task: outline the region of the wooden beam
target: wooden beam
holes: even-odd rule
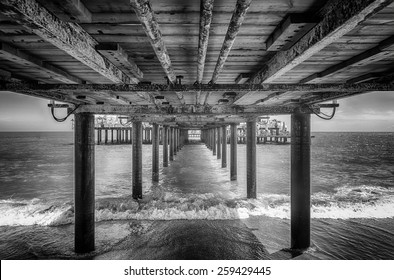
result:
[[[253,75],[249,82],[254,84],[269,83],[284,75],[289,71],[309,58],[353,29],[359,24],[378,12],[394,1],[390,0],[350,0],[346,1],[336,0],[332,0],[324,7],[323,19],[302,38],[287,51],[280,52],[273,56],[268,63]]]
[[[92,21],[92,15],[90,11],[89,11],[81,0],[60,0],[56,1],[50,0],[41,0],[40,3],[42,4],[49,10],[56,15],[61,19],[67,21],[84,23],[88,23]]]
[[[105,104],[116,105],[130,105],[131,103],[129,100],[123,97],[110,92],[102,91],[97,91],[93,92],[85,92],[84,94],[89,98],[94,101],[94,103],[100,102],[104,102]],[[76,93],[73,95],[80,95],[80,93]]]
[[[134,106],[120,105],[88,105],[78,108],[77,112],[86,112],[98,114],[117,114],[124,115],[143,116],[156,115],[164,117],[172,117],[183,116],[187,119],[192,120],[195,116],[206,117],[217,117],[219,121],[225,121],[232,115],[242,116],[278,114],[285,114],[292,113],[298,106],[298,104],[294,105],[284,106],[233,106],[221,105],[196,107],[192,105],[172,106],[172,110],[168,110],[168,108],[157,108],[153,106],[133,105]],[[232,121],[229,118],[228,122]]]
[[[231,19],[219,56],[212,76],[210,83],[214,84],[217,82],[219,75],[223,68],[234,42],[237,35],[244,20],[247,11],[249,7],[252,0],[237,0],[236,6]]]
[[[268,95],[268,96],[259,100],[255,103],[255,105],[260,104],[277,97],[287,92],[275,92]]]
[[[132,78],[133,82],[138,83],[139,79],[143,79],[143,73],[132,59],[127,53],[124,49],[122,49],[120,45],[116,43],[104,43],[96,45],[96,50],[104,56],[115,65],[121,69],[125,73],[131,77],[136,77]]]
[[[249,73],[243,73],[239,74],[235,80],[235,83],[238,84],[242,84],[246,82],[251,76],[251,74]]]
[[[55,91],[53,92],[37,90],[36,91],[26,90],[20,89],[22,90],[14,91],[10,91],[12,92],[16,92],[19,94],[28,95],[26,96],[31,96],[43,99],[57,101],[72,104],[85,104],[84,100],[79,100],[65,92],[60,93]],[[7,81],[5,84],[1,83],[0,82],[0,87],[9,83]]]
[[[149,0],[130,0],[131,7],[133,8],[142,25],[156,55],[161,65],[169,80],[172,84],[176,83],[176,78],[169,55],[164,42],[160,28],[150,4]]]
[[[374,72],[375,73],[369,73],[353,78],[346,81],[346,83],[353,84],[355,84],[372,80],[382,77],[382,75],[383,74]]]
[[[197,83],[201,83],[203,78],[205,62],[208,45],[209,35],[210,28],[212,19],[213,9],[214,0],[201,0],[200,9],[200,14],[199,37],[198,53],[197,64]]]
[[[365,91],[353,91],[355,92],[350,92],[346,93],[342,92],[321,92],[320,94],[316,94],[315,97],[308,99],[304,102],[302,103],[311,105],[323,102],[340,99],[342,98],[349,97],[361,94],[366,93]]]
[[[267,51],[282,51],[287,50],[303,36],[308,32],[309,32],[312,27],[316,25],[317,21],[315,17],[309,14],[289,14],[281,24],[277,26],[273,33],[269,36],[266,42]]]
[[[200,12],[195,9],[191,10],[190,9],[161,9],[160,14],[160,24],[179,24],[197,26],[200,20]],[[135,14],[131,12],[123,11],[125,12],[100,12],[92,14],[92,23],[129,24],[139,24],[139,21]],[[248,19],[252,22],[257,22],[263,25],[275,25],[283,19],[283,13],[273,13],[271,8],[266,10],[248,11]],[[224,11],[221,9],[216,9],[213,21],[216,24],[228,24],[229,18],[231,18],[232,12]]]
[[[7,16],[13,19],[33,32],[43,39],[69,54],[71,56],[83,63],[109,80],[115,83],[131,83],[130,78],[121,71],[106,59],[101,56],[95,49],[97,42],[85,31],[78,24],[63,21],[59,19],[34,0],[2,0],[0,3],[0,11]]]
[[[51,78],[58,81],[65,83],[77,84],[81,84],[83,82],[81,79],[77,78],[49,63],[43,61],[38,58],[23,51],[17,49],[6,43],[0,42],[0,58],[25,66],[33,68],[38,68],[47,74]]]
[[[394,36],[392,36],[387,39],[383,41],[377,46],[366,51],[351,58],[347,60],[332,66],[323,71],[309,76],[301,80],[300,83],[307,83],[312,81],[318,78],[322,78],[336,73],[336,72],[340,71],[349,67],[361,67],[368,64],[373,63],[380,60],[387,59],[393,55],[393,51],[387,50],[386,49],[394,45]]]
[[[77,92],[82,94],[83,92],[106,91],[122,93],[123,95],[130,94],[135,94],[139,92],[152,93],[154,94],[159,92],[163,94],[169,93],[172,94],[176,91],[193,93],[197,90],[201,90],[201,92],[234,92],[241,93],[253,91],[258,92],[277,91],[313,92],[336,92],[343,93],[381,91],[394,91],[394,84],[388,83],[382,83],[336,84],[265,84],[261,85],[253,84],[245,84],[241,85],[233,84],[218,84],[208,85],[204,84],[198,85],[180,85],[146,84],[127,84],[123,85],[113,84],[47,84],[19,83],[7,83],[0,85],[0,91],[13,91],[17,92],[21,90],[35,92],[35,91],[59,93],[60,92]]]

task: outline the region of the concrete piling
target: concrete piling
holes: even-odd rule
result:
[[[159,125],[157,124],[153,124],[152,135],[152,181],[157,182],[159,181]]]
[[[142,199],[142,121],[134,121],[133,124],[133,135],[132,139],[133,143],[132,148],[132,185],[132,197],[135,199]]]
[[[310,164],[310,148],[311,144],[310,129],[310,114],[294,113],[291,117],[291,190],[291,249],[304,250],[310,246]]]
[[[237,180],[237,134],[237,124],[233,123],[232,125],[231,123],[231,129],[230,148],[230,165],[231,163],[230,172],[230,180],[232,181]]]
[[[95,142],[94,137],[95,133],[94,126],[94,114],[81,113],[79,114],[75,114],[75,134],[74,132],[75,142],[74,156],[75,164],[75,235],[75,252],[80,253],[86,253],[95,250]]]
[[[256,121],[252,120],[254,121],[248,121],[247,124],[247,135],[246,139],[247,143],[246,142],[247,158],[247,198],[256,198],[257,193],[256,192]]]

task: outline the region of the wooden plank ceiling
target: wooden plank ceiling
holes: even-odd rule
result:
[[[282,112],[277,108],[283,107],[283,113],[289,113],[288,106],[295,108],[371,91],[392,91],[394,71],[394,4],[389,0],[351,0],[347,1],[331,0],[326,1],[316,0],[193,0],[0,0],[0,90],[17,92],[75,104],[94,105],[96,111],[107,113],[114,108],[109,106],[120,106],[131,115],[139,105],[158,109],[169,114],[173,108],[188,107],[180,112],[184,115],[192,115],[194,108],[219,106],[230,115],[235,116],[234,108],[259,106],[264,109],[253,111],[257,114]],[[118,84],[135,85],[130,92],[117,87],[107,88],[85,87],[90,84]],[[331,91],[325,87],[305,88],[303,84],[329,84],[342,85]],[[360,84],[364,85],[347,91],[345,84]],[[147,84],[158,84],[163,86],[146,88]],[[268,85],[257,89],[251,87],[261,84]],[[272,90],[271,84],[278,84],[277,90]],[[58,84],[74,85],[71,89]],[[161,90],[167,86],[172,90]]]

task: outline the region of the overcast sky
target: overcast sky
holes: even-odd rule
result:
[[[340,100],[338,101],[340,105],[333,120],[328,121],[322,120],[315,116],[312,117],[312,131],[363,131],[394,132],[394,92],[383,92],[379,93],[371,93]],[[12,93],[0,92],[0,131],[72,131],[71,116],[65,123],[58,123],[53,119],[47,106],[48,101],[41,99]],[[278,119],[290,124],[290,116],[274,116]],[[58,117],[63,117],[66,113],[65,109],[57,110]],[[330,109],[324,109],[326,113],[330,114]]]

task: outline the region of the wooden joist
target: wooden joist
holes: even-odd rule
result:
[[[208,45],[209,35],[212,18],[214,0],[201,0],[200,11],[199,37],[198,51],[197,66],[197,83],[201,83],[203,78],[205,62]]]
[[[86,93],[86,96],[94,100],[94,105],[98,102],[104,102],[104,104],[121,105],[130,105],[131,103],[129,100],[123,97],[110,92],[102,91],[97,91],[90,93]]]
[[[176,78],[169,55],[164,42],[160,28],[153,11],[152,10],[150,2],[147,0],[130,0],[131,7],[133,8],[142,25],[147,36],[165,73],[171,83],[176,83]]]
[[[392,2],[392,0],[350,0],[346,1],[336,0],[331,0],[325,6],[322,20],[302,38],[289,49],[287,51],[279,52],[274,56],[270,60],[264,67],[255,73],[248,82],[254,84],[269,83],[284,75],[289,71],[309,58],[353,29],[359,24],[378,12]]]
[[[86,103],[82,100],[78,100],[73,96],[68,93],[64,92],[65,93],[55,92],[50,92],[43,90],[44,91],[39,90],[33,91],[20,89],[22,90],[14,91],[16,92],[24,95],[31,96],[43,99],[51,100],[71,104],[84,104]],[[1,84],[0,82],[0,86],[1,88]]]
[[[369,73],[353,78],[346,81],[346,83],[355,84],[365,82],[376,79],[382,77],[382,74],[380,73],[372,72],[374,73]]]
[[[374,72],[365,74],[348,80],[346,83],[355,84],[359,83],[363,83],[371,81],[381,83],[389,83],[393,81],[394,79],[394,69],[391,69],[386,71],[380,72]]]
[[[266,44],[267,51],[284,51],[289,49],[293,45],[313,27],[317,22],[316,18],[309,14],[289,14],[285,19],[274,31],[267,39]]]
[[[249,81],[249,79],[251,75],[248,73],[243,73],[239,74],[235,80],[235,83],[238,84],[242,84],[246,82],[248,79]]]
[[[132,59],[127,53],[126,51],[122,49],[120,45],[116,43],[103,43],[96,46],[96,50],[104,56],[115,65],[121,69],[126,74],[131,77],[136,77],[132,79],[134,83],[138,83],[139,79],[143,79],[143,74],[136,64]]]
[[[323,78],[330,75],[334,74],[349,67],[361,67],[377,61],[385,59],[393,56],[394,52],[386,49],[394,45],[394,36],[392,36],[387,39],[383,41],[377,46],[362,53],[342,62],[332,66],[323,71],[309,76],[301,80],[300,83],[307,83],[312,81],[318,78]]]
[[[30,30],[43,39],[69,54],[71,56],[83,63],[109,80],[115,83],[130,83],[130,78],[121,71],[106,59],[101,56],[95,49],[96,41],[85,31],[77,24],[62,21],[47,10],[34,0],[2,0],[0,3],[0,11],[7,16],[13,19]]]
[[[274,92],[270,94],[264,98],[261,99],[256,102],[256,106],[257,104],[261,104],[268,101],[269,100],[270,100],[274,98],[276,98],[285,93],[286,92]]]
[[[33,69],[39,69],[51,78],[60,82],[67,83],[77,84],[81,84],[82,80],[71,75],[63,70],[56,67],[51,64],[44,61],[38,58],[20,50],[16,49],[10,45],[5,43],[0,42],[0,58],[7,60],[20,65],[30,67]]]
[[[234,42],[237,35],[244,20],[247,11],[249,7],[252,0],[237,0],[236,6],[231,19],[219,56],[212,76],[210,83],[215,84],[217,81],[226,61]]]

